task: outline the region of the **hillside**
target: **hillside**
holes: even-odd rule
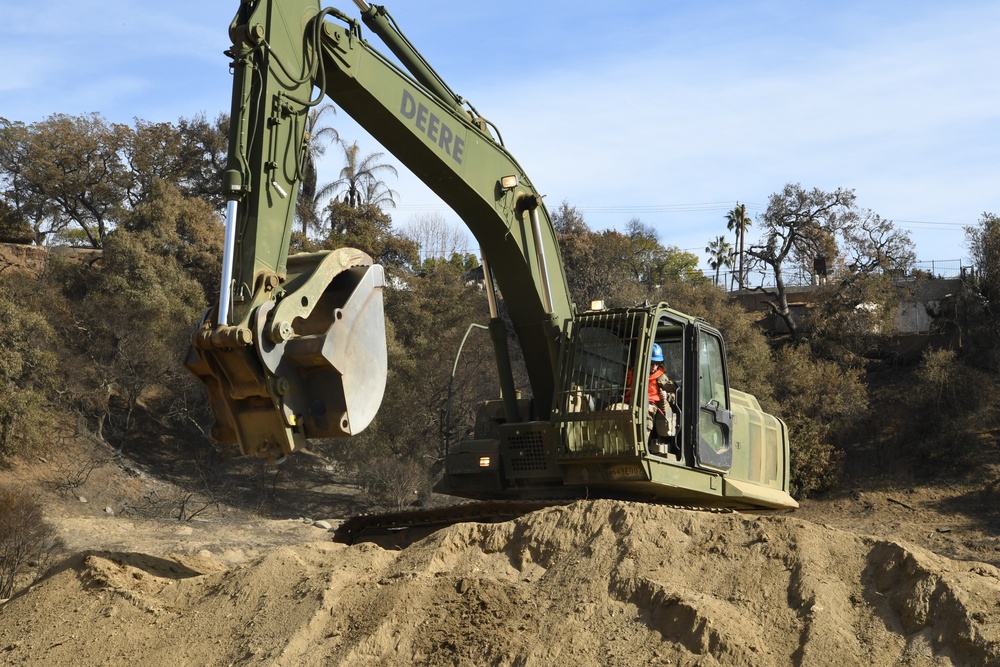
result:
[[[131,303],[171,303],[175,283],[120,281],[109,267],[132,267],[122,275],[173,275],[124,235],[114,239],[102,262],[55,266],[39,284],[10,280],[9,352],[24,355],[11,387],[24,388],[23,405],[42,406],[22,455],[2,458],[0,489],[19,487],[38,503],[63,544],[45,575],[32,586],[26,572],[13,599],[0,603],[0,664],[65,667],[80,665],[636,665],[1000,665],[1000,470],[994,380],[945,351],[915,369],[887,359],[865,375],[789,345],[774,352],[744,312],[731,309],[718,289],[688,285],[691,303],[717,313],[733,345],[732,368],[779,404],[790,421],[806,426],[793,441],[801,475],[814,472],[812,489],[824,488],[826,472],[846,472],[835,493],[805,499],[798,511],[768,515],[722,514],[601,500],[540,511],[505,524],[456,524],[402,550],[334,544],[327,527],[387,499],[364,473],[408,455],[411,462],[430,460],[436,449],[438,407],[431,391],[416,397],[415,387],[443,386],[456,345],[421,335],[427,331],[461,333],[483,298],[451,275],[434,276],[397,295],[394,350],[412,354],[395,365],[411,379],[394,382],[386,405],[407,406],[407,417],[353,439],[297,454],[277,468],[206,443],[202,403],[168,340],[187,341],[190,325],[166,308],[133,313]],[[449,305],[418,327],[413,321],[431,302]],[[28,255],[0,257],[12,269],[33,270]],[[410,481],[396,485],[405,502],[422,497]],[[49,330],[37,312],[51,306]],[[175,303],[179,314],[194,306]]]

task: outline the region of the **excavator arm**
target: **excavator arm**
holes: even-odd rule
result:
[[[359,432],[374,418],[384,392],[386,369],[385,334],[381,295],[383,270],[361,251],[345,248],[328,253],[288,254],[296,200],[308,152],[307,120],[309,111],[328,97],[344,110],[453,209],[474,234],[482,250],[490,290],[494,274],[522,347],[535,401],[533,419],[548,419],[556,381],[560,330],[573,313],[553,227],[540,196],[514,158],[489,131],[488,123],[451,91],[402,35],[384,8],[356,0],[366,26],[382,38],[407,69],[400,68],[365,41],[361,23],[334,9],[321,9],[317,0],[243,0],[230,27],[233,86],[229,156],[223,184],[227,198],[226,243],[219,300],[206,314],[194,336],[186,365],[206,384],[216,422],[212,437],[221,442],[239,442],[243,452],[276,460],[300,447],[307,438],[348,436]],[[508,416],[515,412],[513,382],[505,350],[506,332],[494,308],[492,328]]]

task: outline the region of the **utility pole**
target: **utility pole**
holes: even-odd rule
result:
[[[745,224],[745,204],[739,204],[740,214],[740,237],[739,260],[739,284],[740,290],[744,290],[744,251],[745,245],[744,241],[746,225]]]

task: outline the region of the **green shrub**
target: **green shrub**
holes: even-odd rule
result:
[[[953,350],[927,350],[914,373],[914,381],[907,397],[910,428],[902,432],[901,442],[896,443],[897,448],[906,447],[913,449],[929,460],[960,460],[971,452],[978,433],[995,427],[996,415],[995,407],[999,393],[995,376],[968,365]]]
[[[54,355],[47,349],[53,337],[52,329],[44,317],[33,311],[32,305],[17,285],[0,282],[0,350],[0,396],[5,397],[0,403],[0,456],[7,456],[39,446],[44,440],[45,428],[49,420],[46,394],[53,382],[56,364]]]
[[[44,521],[41,508],[29,491],[18,488],[0,489],[0,598],[8,598],[14,593],[15,585],[27,575],[32,581],[45,570],[55,553],[63,545],[52,527]]]
[[[829,489],[836,485],[840,478],[844,456],[844,452],[832,444],[829,429],[808,419],[796,419],[789,425],[791,445],[790,470],[790,490],[793,496],[801,499],[817,492]]]
[[[802,497],[831,488],[841,474],[844,448],[852,439],[867,413],[867,393],[858,371],[815,356],[807,345],[785,347],[778,351],[771,381],[779,408],[778,413],[789,425],[791,444],[791,484],[794,495]]]

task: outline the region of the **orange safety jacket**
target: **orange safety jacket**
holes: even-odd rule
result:
[[[647,391],[648,397],[648,401],[653,404],[659,404],[661,400],[660,389],[658,382],[659,378],[665,375],[665,371],[662,367],[658,367],[650,373]],[[626,380],[627,388],[625,394],[625,402],[631,401],[631,394],[633,387],[633,370],[629,369]]]

